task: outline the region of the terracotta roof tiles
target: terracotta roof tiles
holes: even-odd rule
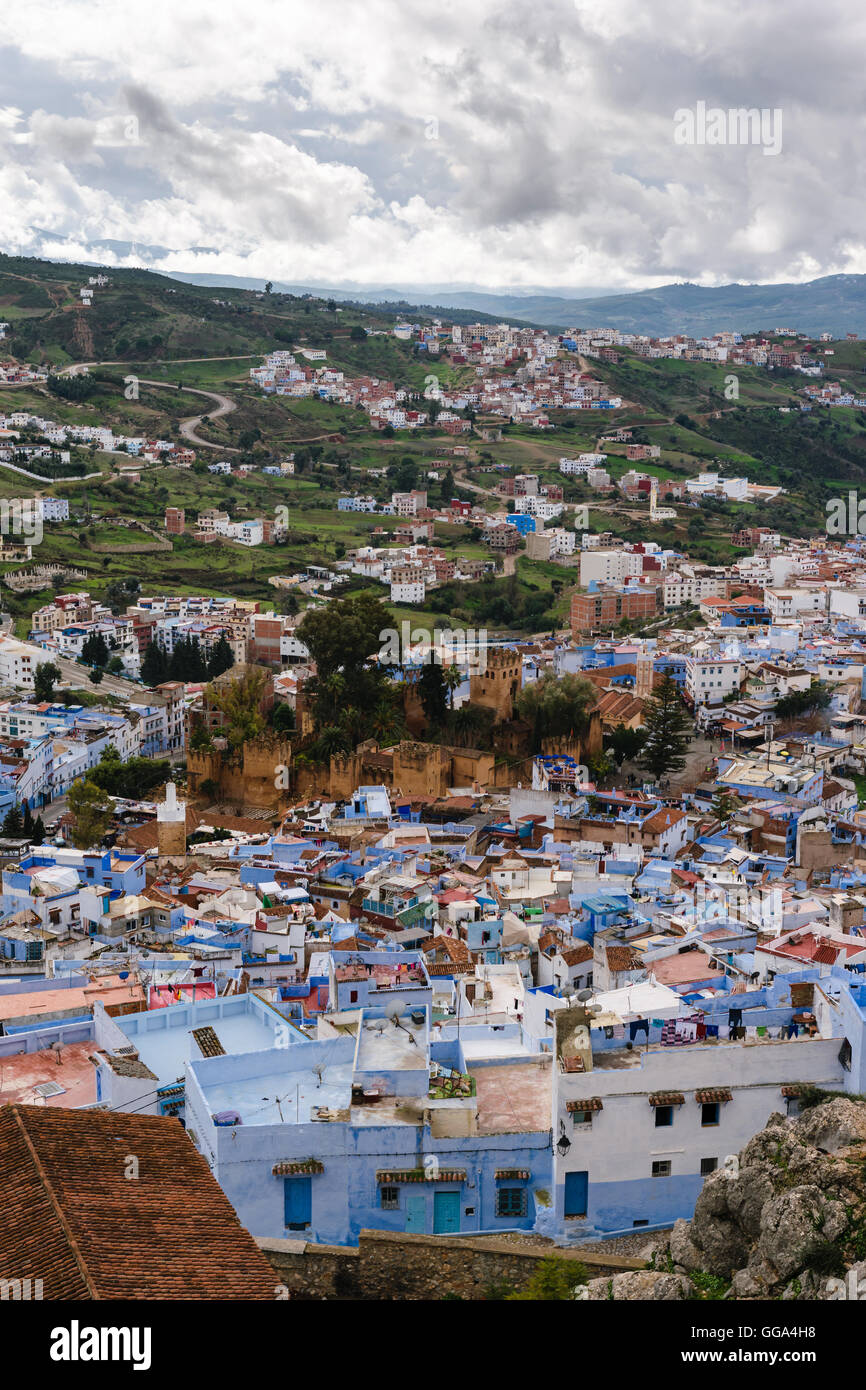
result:
[[[42,1278],[45,1299],[274,1300],[277,1280],[208,1168],[177,1120],[143,1115],[8,1104],[0,1109],[0,1188],[4,1195],[0,1216],[0,1239],[4,1278]],[[139,1169],[135,1182],[126,1177],[127,1155],[137,1157]]]

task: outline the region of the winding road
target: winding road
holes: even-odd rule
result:
[[[136,378],[140,384],[202,396],[217,403],[216,408],[179,420],[180,433],[189,441],[201,447],[225,453],[239,453],[241,449],[206,440],[195,432],[205,415],[212,419],[227,415],[236,409],[235,401],[223,394],[189,386],[179,386],[174,383],[139,377]],[[91,367],[106,366],[122,367],[128,365],[122,362],[99,362],[77,363],[64,369],[61,375],[77,375]],[[165,365],[173,366],[188,362],[227,360],[248,360],[249,354],[241,358],[227,357],[178,359]]]
[[[182,391],[186,394],[196,394],[216,402],[216,407],[198,415],[180,420],[179,429],[184,438],[200,447],[224,453],[242,453],[239,448],[209,441],[196,433],[205,415],[213,420],[230,413],[236,409],[236,402],[230,397],[219,393],[185,385],[179,387],[175,383],[139,377],[139,383],[153,387]],[[204,357],[173,360],[164,364],[169,367],[186,363],[217,361],[250,360],[257,355],[245,354],[238,356]],[[63,369],[60,375],[75,375],[92,367],[104,366],[125,367],[126,363],[114,361],[95,362],[75,363]],[[338,429],[290,441],[292,447],[326,440],[332,440],[343,432]]]
[[[225,453],[240,453],[239,448],[206,440],[196,433],[196,429],[200,425],[205,414],[212,420],[230,413],[236,409],[236,403],[230,397],[217,393],[187,386],[179,387],[172,383],[143,378],[138,378],[141,384],[203,396],[217,403],[216,408],[181,420],[179,426],[181,434],[189,441],[201,447]]]

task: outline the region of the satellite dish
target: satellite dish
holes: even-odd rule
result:
[[[386,1005],[386,1017],[392,1021],[396,1022],[400,1017],[403,1012],[403,1001],[396,999],[391,999]]]
[[[579,1002],[585,1002],[592,998],[593,991],[587,987],[578,992],[576,997]]]

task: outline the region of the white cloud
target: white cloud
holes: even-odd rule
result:
[[[789,0],[783,25],[773,0],[734,1],[721,9],[711,1],[551,0],[529,12],[514,0],[441,0],[435,7],[421,0],[330,0],[326,8],[240,0],[153,0],[139,11],[100,0],[33,0],[4,18],[4,42],[17,51],[0,116],[0,230],[8,247],[42,247],[34,227],[71,239],[83,254],[100,237],[172,247],[162,267],[306,280],[518,285],[793,279],[864,267],[860,61],[866,18],[843,0],[825,0],[819,24],[808,0]],[[673,141],[673,112],[700,100],[719,106],[779,106],[785,116],[783,153],[767,160],[758,148],[681,147]],[[216,254],[194,255],[188,247],[216,246]]]

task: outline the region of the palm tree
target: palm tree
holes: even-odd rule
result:
[[[352,746],[356,744],[362,740],[367,728],[367,718],[357,706],[349,705],[340,713],[339,725],[346,733]]]
[[[453,703],[454,691],[462,682],[463,677],[456,664],[452,664],[443,671],[443,679],[448,691],[449,708],[453,709]]]
[[[337,719],[340,708],[341,699],[345,691],[345,679],[339,671],[335,671],[324,677],[318,684],[318,693],[319,701],[323,707],[323,712],[333,719]]]
[[[389,745],[397,742],[406,736],[407,728],[403,711],[396,706],[392,700],[384,696],[377,704],[372,713],[370,724],[373,735],[381,745]]]
[[[347,730],[336,725],[330,725],[323,728],[315,742],[307,751],[317,762],[328,761],[333,755],[345,755],[351,751],[351,743]]]
[[[459,746],[471,746],[473,740],[484,723],[484,715],[478,707],[467,703],[455,711],[452,716],[455,741]]]

